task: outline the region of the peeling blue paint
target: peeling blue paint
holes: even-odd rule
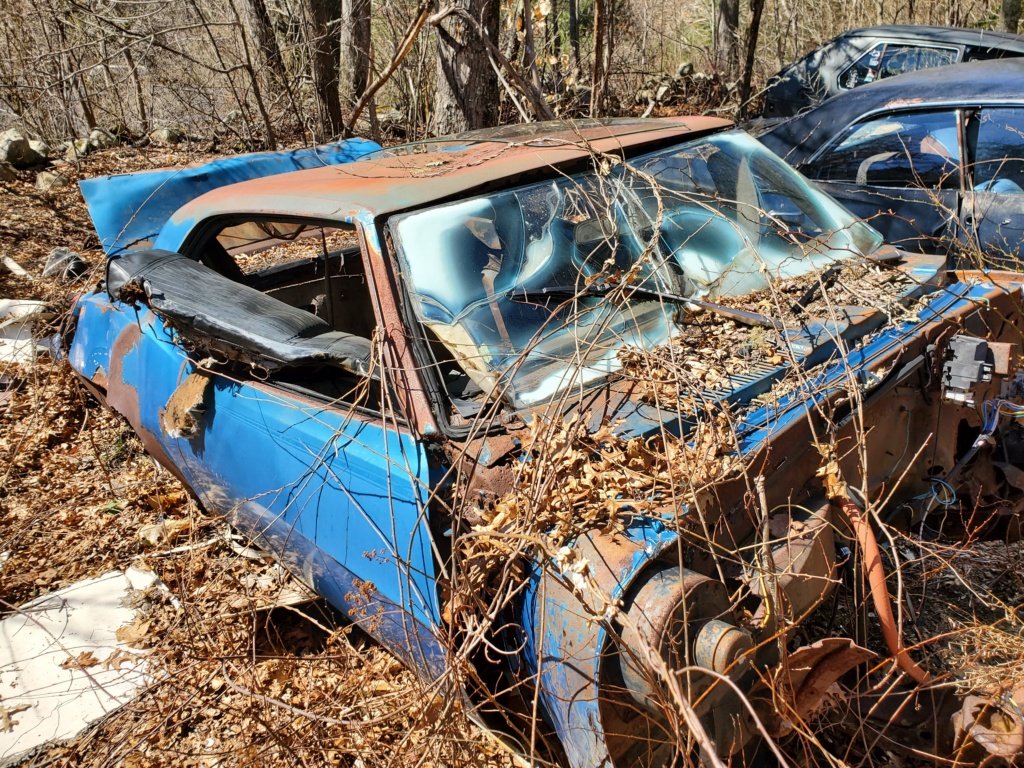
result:
[[[277,557],[325,598],[399,655],[423,676],[435,680],[444,672],[436,571],[425,506],[432,480],[425,448],[408,431],[385,425],[381,417],[363,418],[345,408],[314,404],[255,384],[216,377],[207,399],[202,431],[192,438],[169,437],[159,421],[166,402],[194,366],[163,323],[149,311],[111,303],[100,293],[80,300],[78,327],[69,356],[75,371],[90,379],[99,368],[109,371],[107,401],[126,416],[155,455],[165,454],[208,508],[226,515],[242,532],[257,535]]]

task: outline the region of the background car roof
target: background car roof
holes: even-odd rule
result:
[[[709,117],[679,117],[653,120],[630,120],[591,122],[580,125],[560,122],[530,129],[524,138],[459,136],[391,148],[347,164],[293,172],[229,185],[202,195],[175,212],[167,226],[183,240],[194,225],[215,215],[246,213],[350,220],[367,214],[374,216],[418,207],[466,193],[504,185],[508,179],[542,173],[548,169],[588,158],[595,152],[617,153],[696,137],[731,126],[731,121]],[[161,236],[161,247],[175,245]]]
[[[857,37],[870,37],[908,39],[960,45],[969,45],[1008,50],[1024,54],[1024,37],[1005,32],[964,28],[920,25],[880,25],[849,30],[833,39],[836,40]]]
[[[759,137],[762,142],[793,165],[799,165],[807,161],[819,148],[851,122],[868,113],[888,108],[937,106],[942,105],[966,106],[997,102],[1024,102],[1024,60],[1011,58],[931,68],[881,80],[834,96],[815,108],[776,125]]]

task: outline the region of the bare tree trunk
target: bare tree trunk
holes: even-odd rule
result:
[[[234,0],[229,0],[229,4],[236,21],[245,59],[244,70],[248,74],[254,99],[264,126],[267,148],[273,150],[277,148],[272,122],[264,101],[261,89],[247,38],[246,32],[241,15]]]
[[[139,78],[138,69],[135,65],[135,60],[131,53],[131,47],[125,44],[125,62],[128,67],[128,74],[131,78],[132,85],[135,85],[135,105],[138,110],[138,119],[142,126],[142,134],[148,129],[150,121],[146,118],[145,107],[145,94],[142,89],[142,78]]]
[[[246,0],[246,7],[250,30],[255,40],[261,56],[266,67],[283,83],[287,82],[287,76],[281,52],[267,8],[265,0]]]
[[[575,77],[579,76],[581,58],[580,53],[579,21],[578,10],[578,0],[567,0],[568,6],[568,32],[570,47],[570,69]]]
[[[487,49],[472,28],[456,14],[450,14],[437,27],[437,59],[435,105],[431,120],[431,129],[434,134],[440,135],[494,125],[498,117],[499,82],[487,56]],[[492,41],[498,28],[499,14],[499,0],[455,0],[447,6],[464,9],[480,24]]]
[[[511,9],[509,16],[509,31],[506,48],[503,54],[508,61],[515,61],[519,57],[521,41],[520,32],[524,23],[523,16],[523,0],[516,0]]]
[[[371,0],[341,0],[342,21],[340,31],[340,79],[343,98],[350,108],[365,91],[368,84],[370,64],[371,34]]]
[[[946,20],[946,26],[962,26],[962,9],[960,0],[950,0]]]
[[[557,0],[550,0],[550,11],[545,18],[545,46],[547,53],[546,57],[551,68],[556,91],[562,90],[560,86],[561,58],[561,35],[559,25],[559,5]]]
[[[614,22],[614,0],[594,0],[594,60],[592,72],[592,86],[590,112],[594,118],[604,114],[608,93],[608,77],[612,56],[614,40],[613,30]]]
[[[747,37],[746,54],[739,90],[740,108],[742,113],[750,96],[750,91],[758,39],[765,0],[750,0],[751,6],[751,19]]]
[[[1001,11],[1002,25],[1004,30],[1011,33],[1016,34],[1018,30],[1021,13],[1021,0],[1002,0],[1001,5]]]
[[[59,69],[66,88],[66,110],[70,132],[74,132],[76,120],[73,111],[72,103],[77,102],[86,126],[86,132],[91,131],[97,124],[84,78],[83,69],[76,57],[77,49],[70,44],[67,26],[72,19],[71,15],[56,11],[51,2],[49,9],[54,20],[58,46],[56,51],[49,40],[51,54],[55,54],[59,63]]]
[[[738,62],[738,54],[739,0],[719,0],[718,10],[717,33],[715,43],[715,61],[717,69],[728,78],[734,78]]]
[[[261,66],[270,76],[264,78],[268,92],[272,94],[279,88],[286,96],[298,123],[303,124],[302,112],[298,105],[281,49],[265,0],[245,0],[245,13],[248,26],[256,43]]]
[[[77,94],[80,107],[87,126],[90,131],[98,126],[92,104],[92,101],[85,78],[84,74],[74,74],[72,81],[72,85]],[[71,57],[71,65],[70,69],[75,72],[80,72],[83,68],[80,61],[73,55],[69,53]]]
[[[524,37],[523,62],[531,83],[536,90],[542,91],[541,77],[537,65],[537,57],[534,33],[533,14],[531,0],[523,0]]]
[[[369,105],[377,91],[390,79],[412,49],[419,33],[428,20],[429,12],[432,4],[431,0],[421,0],[416,16],[411,22],[397,48],[393,59],[378,76],[374,82],[367,87],[352,109],[345,128],[345,136],[351,135],[354,126],[364,108]],[[411,83],[410,92],[417,95],[420,90]],[[417,113],[414,107],[414,115]]]
[[[529,121],[530,117],[524,110],[516,93],[526,97],[535,116],[544,119],[554,119],[554,115],[542,92],[524,79],[522,74],[506,59],[489,35],[479,23],[470,16],[468,10],[455,6],[446,6],[443,10],[430,17],[430,23],[435,26],[439,25],[444,19],[451,15],[457,15],[470,29],[484,45],[499,84],[505,88],[507,94],[525,121]]]
[[[312,79],[316,94],[318,110],[317,142],[338,136],[343,130],[343,124],[339,84],[339,64],[340,56],[337,23],[340,17],[339,0],[303,0],[309,23],[308,40]]]
[[[117,82],[110,68],[110,54],[107,45],[108,39],[105,35],[99,39],[100,65],[103,71],[108,91],[115,104],[118,116],[117,124],[114,126],[115,132],[128,130],[128,121],[121,93],[117,86]]]

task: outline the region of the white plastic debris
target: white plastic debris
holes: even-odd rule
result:
[[[0,622],[0,765],[12,764],[43,745],[72,738],[88,726],[134,698],[147,683],[144,654],[117,640],[118,629],[136,621],[136,609],[131,607],[135,582],[144,589],[159,583],[155,576],[136,571],[129,576],[117,570],[97,578],[86,580],[34,600]]]
[[[0,361],[24,364],[32,362],[40,351],[50,351],[50,345],[44,340],[38,340],[33,337],[33,326],[35,321],[52,319],[53,314],[45,309],[45,302],[21,299],[0,299]]]

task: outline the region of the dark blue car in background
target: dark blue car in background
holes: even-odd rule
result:
[[[760,140],[857,215],[869,221],[888,241],[905,249],[931,253],[954,253],[966,263],[1019,269],[1019,253],[1024,240],[1024,60],[1010,59],[931,69],[879,82],[833,97],[815,109],[775,125],[759,136]]]
[[[789,117],[804,112],[832,97],[870,83],[924,69],[960,63],[1024,56],[1024,38],[1008,33],[974,29],[916,25],[886,25],[849,30],[834,38],[774,75],[761,95],[762,103],[760,115],[765,118]]]

